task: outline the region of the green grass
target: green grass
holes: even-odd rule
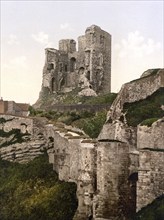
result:
[[[66,93],[50,94],[47,88],[44,88],[40,95],[40,108],[38,109],[50,109],[54,104],[54,99],[56,104],[108,104],[110,105],[116,97],[117,94],[115,93],[110,93],[103,95],[98,95],[97,97],[91,96],[79,96],[78,94],[81,90],[81,88],[76,88],[71,91]],[[33,111],[34,109],[30,107],[29,109],[31,113],[35,114],[35,111]]]
[[[103,110],[105,111],[98,112],[91,117],[86,118],[82,118],[73,122],[72,125],[81,129],[89,136],[92,138],[97,138],[106,120],[106,117],[107,111]]]
[[[71,125],[77,127],[81,129],[88,135],[92,138],[96,138],[99,134],[106,119],[107,110],[102,110],[98,112],[91,112],[86,110],[80,111],[60,112],[54,111],[51,109],[50,111],[38,110],[33,109],[35,108],[30,107],[30,112],[32,117],[33,116],[45,117],[52,121],[53,123],[58,122],[62,122],[66,124],[67,125]],[[67,104],[76,104],[78,103],[90,105],[96,105],[107,104],[111,105],[117,95],[116,93],[111,93],[103,95],[100,95],[96,97],[87,97],[85,96],[81,97],[77,96],[77,89],[76,89],[71,92],[65,95],[62,101],[62,103]]]
[[[53,171],[52,166],[48,161],[48,157],[45,153],[27,164],[20,164],[7,162],[0,159],[0,219],[3,220],[68,220],[72,220],[77,207],[76,189],[76,185],[73,183],[67,183],[59,181],[57,174]]]
[[[154,122],[158,120],[158,118],[150,118],[148,119],[147,119],[143,121],[142,121],[140,125],[142,126],[146,125],[145,126],[151,127],[151,126]]]
[[[156,199],[150,204],[143,208],[137,213],[133,219],[134,220],[163,220],[164,218],[164,195],[161,195],[160,197]]]
[[[110,93],[103,95],[99,95],[95,97],[96,96],[77,96],[79,95],[72,93],[74,92],[69,92],[71,93],[66,94],[63,100],[62,99],[62,104],[79,104],[77,103],[84,104],[92,104],[90,105],[99,104],[109,104],[109,105],[113,102],[117,95],[116,93]]]
[[[129,126],[134,126],[134,127],[143,122],[144,123],[142,124],[147,123],[148,127],[153,121],[155,117],[155,121],[156,120],[163,117],[164,116],[164,112],[161,108],[161,105],[164,105],[164,88],[161,88],[152,95],[146,99],[145,100],[141,100],[133,103],[125,103],[123,107],[123,111],[128,113],[126,115],[127,122]],[[146,120],[148,121],[145,121]]]

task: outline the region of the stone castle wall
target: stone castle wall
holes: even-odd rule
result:
[[[137,146],[139,150],[139,166],[138,171],[137,194],[137,210],[139,210],[143,207],[150,203],[156,198],[163,194],[164,192],[164,187],[163,183],[164,179],[164,139],[164,118],[153,123],[151,127],[143,126],[138,126],[137,139]]]
[[[164,132],[160,132],[163,131],[164,131],[164,119],[161,119],[153,123],[151,127],[143,126],[138,126],[137,133],[137,148],[140,149],[146,148],[150,149],[158,149],[156,150],[164,149]]]
[[[43,149],[47,149],[49,156],[49,162],[53,164],[53,168],[58,172],[60,180],[75,182],[77,186],[78,208],[73,220],[84,220],[93,218],[95,220],[129,220],[134,213],[150,203],[164,192],[164,185],[162,184],[164,180],[164,174],[163,170],[164,162],[164,119],[160,119],[155,122],[149,127],[139,125],[136,129],[127,125],[125,120],[123,121],[118,120],[122,114],[123,105],[127,102],[134,102],[148,97],[164,85],[163,70],[158,70],[156,74],[150,74],[138,80],[132,81],[124,86],[118,95],[108,114],[108,119],[101,132],[97,140],[93,140],[88,137],[80,130],[61,124],[56,125],[48,124],[48,121],[37,118],[24,118],[13,116],[3,116],[0,122],[0,129],[2,133],[7,133],[14,129],[18,129],[27,137],[22,144],[17,143],[0,148],[0,154],[3,159],[20,162],[26,162],[41,154]],[[3,143],[6,138],[1,137],[0,142]],[[9,141],[14,137],[12,136],[7,139]],[[131,94],[135,86],[135,93]],[[150,87],[150,92],[147,88]]]
[[[164,194],[164,188],[163,184],[164,180],[164,168],[163,170],[164,164],[164,147],[162,151],[152,150],[148,150],[144,149],[140,151],[139,159],[140,163],[138,175],[137,190],[137,211],[149,204],[155,199],[161,195]]]
[[[131,202],[130,199],[131,193],[129,190],[128,180],[129,174],[129,149],[126,143],[102,140],[98,146],[97,153],[97,173],[96,171],[97,177],[97,194],[94,198],[95,202],[94,203],[94,212],[95,219],[121,219],[128,218],[128,212],[132,212],[131,207],[128,207]]]
[[[149,128],[145,126],[138,127],[137,142],[138,149],[132,149],[129,142],[125,141],[102,139],[98,141],[90,139],[81,131],[61,124],[57,125],[48,124],[48,121],[44,119],[26,118],[11,116],[3,114],[0,126],[0,130],[8,132],[14,129],[19,129],[24,134],[28,133],[29,140],[20,144],[18,143],[0,148],[0,155],[2,159],[23,163],[27,162],[42,153],[42,149],[47,149],[49,156],[49,160],[53,165],[54,169],[58,172],[60,180],[71,182],[75,182],[77,186],[78,208],[73,220],[85,220],[92,216],[94,220],[129,219],[131,215],[135,213],[136,206],[138,210],[150,203],[158,196],[162,194],[164,190],[162,182],[164,177],[163,168],[164,163],[163,156],[163,133],[163,120],[158,120]],[[154,144],[150,145],[149,135]],[[3,139],[1,136],[1,144]]]
[[[46,142],[44,138],[43,137],[44,130],[43,128],[43,124],[42,125],[38,126],[38,121],[36,118],[35,120],[31,118],[21,117],[6,115],[0,115],[0,134],[3,133],[3,135],[0,135],[0,157],[5,160],[8,160],[14,162],[24,163],[29,161],[33,159],[42,153],[41,151],[44,149]],[[16,138],[13,140],[14,136],[12,132],[13,130],[18,131],[20,135],[22,135],[23,140],[20,144],[18,139],[15,143],[10,145],[4,143],[8,142],[16,140]]]

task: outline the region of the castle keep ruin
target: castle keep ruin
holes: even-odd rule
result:
[[[78,50],[76,50],[76,41],[72,39],[65,39],[59,41],[59,49],[49,48],[45,49],[46,58],[45,63],[43,70],[42,92],[47,87],[50,94],[57,94],[61,92],[68,92],[78,87],[82,89],[82,90],[89,89],[92,95],[107,93],[111,91],[111,35],[103,30],[97,26],[93,25],[85,30],[85,35],[78,37]]]

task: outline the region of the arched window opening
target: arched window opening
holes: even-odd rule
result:
[[[84,68],[82,66],[79,70],[79,75],[85,74],[84,73]]]
[[[63,70],[63,64],[61,63],[59,63],[59,71],[62,72]]]
[[[128,179],[129,179],[129,181],[133,182],[131,183],[136,183],[138,180],[138,174],[139,173],[135,172],[131,174]]]
[[[55,91],[55,87],[56,89],[55,84],[55,78],[53,76],[51,83],[51,88],[52,92]]]
[[[135,172],[131,174],[128,179],[129,183],[130,191],[129,203],[129,207],[131,211],[131,213],[135,213],[136,209],[136,191],[138,178],[138,174],[139,173]]]
[[[65,67],[64,68],[66,73],[67,71],[67,65],[65,63]]]
[[[74,72],[76,68],[76,60],[73,56],[70,60],[70,72]]]
[[[86,74],[86,78],[90,81],[90,72],[89,70]]]
[[[47,70],[51,70],[54,69],[54,64],[52,63],[48,63]]]
[[[88,51],[85,51],[85,65],[88,66],[89,66],[90,62],[90,50],[86,50]]]

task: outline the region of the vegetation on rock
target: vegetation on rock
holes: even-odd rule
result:
[[[20,129],[13,129],[8,132],[3,131],[5,130],[0,129],[0,137],[8,138],[10,138],[5,141],[6,142],[0,143],[0,147],[8,146],[16,143],[21,143],[26,141],[29,140],[28,136],[30,135],[27,133],[21,133]]]
[[[134,220],[163,220],[164,218],[164,195],[161,196],[156,199],[150,204],[143,208],[137,213],[133,219]]]
[[[59,112],[51,110],[49,111],[40,110],[36,110],[32,107],[30,107],[30,112],[31,116],[37,116],[44,117],[48,118],[52,122],[62,122],[66,124],[67,125],[71,125],[77,127],[81,129],[88,135],[92,138],[96,138],[99,134],[106,119],[107,110],[103,110],[98,112],[85,111],[81,111]],[[73,96],[73,92],[69,92],[63,99],[63,103],[76,103],[80,102],[82,104],[87,104],[91,105],[100,104],[107,104],[111,105],[115,98],[117,94],[115,93],[110,93],[105,95],[101,95],[96,97],[91,97],[81,96],[83,97],[77,96]]]
[[[52,166],[48,161],[48,157],[45,153],[32,161],[26,164],[21,164],[4,161],[0,159],[0,219],[5,220],[54,220],[72,220],[72,219],[77,208],[76,189],[76,185],[73,183],[68,183],[59,181],[57,174],[53,171]]]
[[[85,104],[92,104],[90,105],[99,104],[109,104],[109,105],[113,102],[117,95],[116,93],[110,93],[102,95],[96,96],[97,97],[91,96],[79,96],[74,94],[73,91],[65,95],[62,101],[62,104],[78,104],[76,103]]]
[[[161,107],[163,104],[164,106],[164,88],[161,88],[152,95],[143,100],[138,101],[133,103],[125,103],[124,106],[123,111],[126,112],[126,116],[127,122],[129,126],[134,126],[134,127],[141,123],[141,125],[144,125],[151,126],[152,123],[156,120],[163,117],[164,116],[164,112]]]
[[[143,121],[142,121],[140,125],[144,126],[143,125],[150,127],[151,127],[151,126],[154,122],[158,120],[158,118],[149,118],[151,119],[147,119]]]

